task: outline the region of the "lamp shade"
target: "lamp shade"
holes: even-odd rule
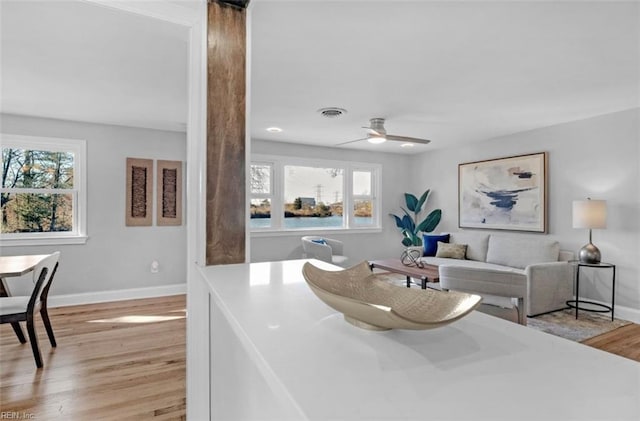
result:
[[[573,201],[573,228],[582,228],[597,229],[606,228],[606,220],[607,216],[606,201],[602,200],[587,200]]]

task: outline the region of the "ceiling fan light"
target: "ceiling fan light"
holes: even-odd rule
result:
[[[404,143],[400,145],[403,148],[409,148],[414,147],[414,144],[412,143],[406,142],[408,143]]]
[[[373,144],[380,144],[386,142],[387,140],[385,137],[381,136],[371,136],[367,138],[367,141]]]

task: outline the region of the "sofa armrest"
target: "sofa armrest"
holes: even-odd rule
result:
[[[566,308],[566,301],[571,299],[573,294],[573,284],[574,266],[567,262],[551,262],[530,265],[525,268],[525,273],[528,279],[527,291],[529,298],[529,308],[528,315],[532,316]]]
[[[517,298],[523,298],[526,296],[527,278],[520,273],[483,268],[470,268],[452,265],[441,265],[439,269],[440,284],[442,288],[463,291],[483,293],[504,297]]]
[[[524,274],[513,271],[484,268],[441,265],[439,268],[440,286],[444,289],[448,289],[466,292],[513,298],[517,298],[518,322],[523,325],[526,325],[526,310],[528,306],[527,299],[527,278]]]
[[[560,250],[559,254],[558,261],[569,261],[574,259],[575,258],[575,254],[571,251],[565,250]]]

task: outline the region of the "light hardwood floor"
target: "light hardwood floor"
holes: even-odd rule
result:
[[[36,322],[44,365],[41,370],[37,370],[29,344],[20,345],[9,323],[0,326],[0,410],[29,414],[39,420],[148,420],[174,420],[185,419],[185,335],[186,331],[185,295],[167,297],[58,308],[48,310],[59,346],[52,351],[39,317]]]
[[[636,361],[640,362],[640,324],[630,324],[614,330],[586,340],[581,343],[610,352]]]
[[[176,420],[185,419],[185,296],[178,296],[49,309],[59,347],[52,351],[39,318],[37,324],[45,367],[37,371],[29,344],[20,345],[9,324],[0,325],[0,411],[14,411],[33,415],[34,419],[49,420]],[[640,325],[632,324],[588,340],[584,343],[640,362]]]

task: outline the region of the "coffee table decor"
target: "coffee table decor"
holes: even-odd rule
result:
[[[329,271],[321,269],[308,262],[302,268],[303,276],[312,291],[327,305],[343,314],[346,322],[363,329],[380,331],[394,329],[424,330],[440,327],[456,321],[473,311],[481,302],[481,296],[453,291],[421,290],[406,288],[391,284],[373,273],[368,262],[364,261],[350,268],[337,271]]]
[[[422,255],[422,247],[416,248],[407,247],[403,252],[400,259],[401,263],[406,266],[415,266],[419,268],[423,268],[424,266],[420,259],[421,259]]]

